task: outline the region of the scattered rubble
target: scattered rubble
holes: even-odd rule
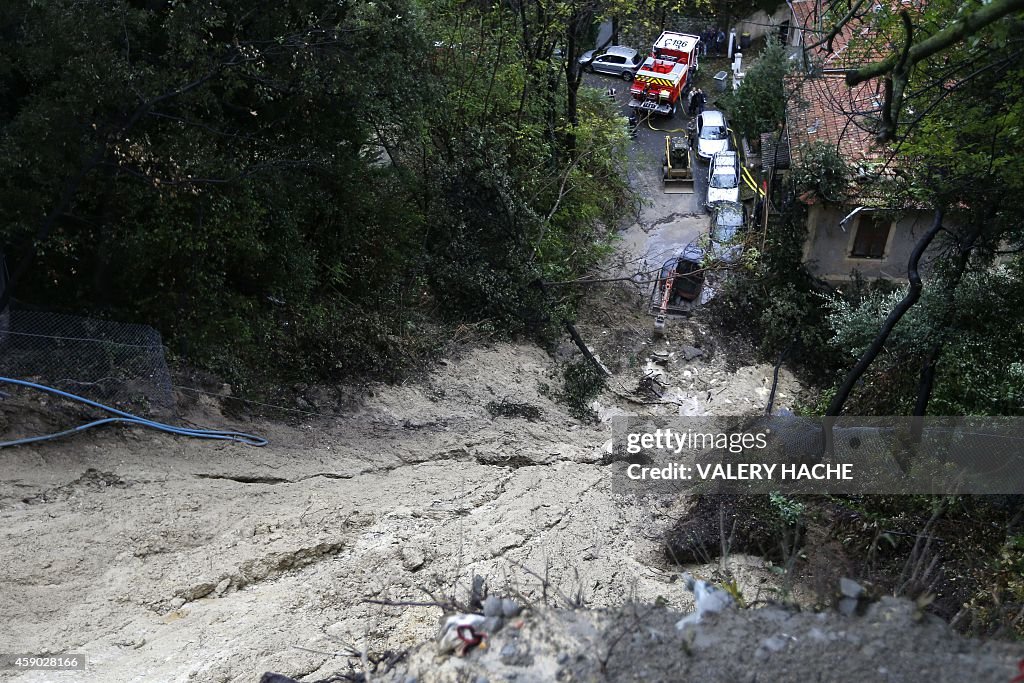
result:
[[[840,613],[846,616],[853,616],[863,604],[866,596],[864,587],[855,581],[843,576],[840,580],[840,597],[837,607]]]
[[[760,609],[705,609],[699,621],[667,608],[629,604],[607,610],[571,610],[532,606],[514,626],[493,633],[486,648],[474,648],[461,657],[439,655],[431,642],[416,646],[390,670],[372,672],[373,680],[382,683],[452,683],[468,681],[612,681],[742,683],[803,680],[848,683],[875,681],[950,683],[1008,683],[1015,675],[1024,651],[1022,643],[972,641],[957,635],[941,620],[923,614],[913,602],[887,597],[870,606],[863,617],[846,618],[834,612],[810,613],[774,605]],[[723,591],[694,580],[694,588],[711,596],[703,598],[724,606]]]
[[[700,623],[703,617],[708,614],[714,614],[735,607],[735,601],[727,592],[703,580],[696,579],[688,573],[683,573],[683,581],[685,588],[694,594],[695,610],[678,621],[675,626],[677,630],[683,630],[687,627]]]
[[[704,355],[704,351],[696,347],[683,344],[680,350],[682,357],[687,361],[691,361]]]

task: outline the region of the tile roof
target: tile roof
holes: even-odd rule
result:
[[[818,62],[812,76],[794,76],[787,80],[787,93],[793,93],[787,100],[787,129],[793,160],[799,159],[801,150],[808,143],[822,141],[834,147],[843,159],[855,167],[880,158],[884,150],[874,145],[873,119],[877,118],[883,95],[881,80],[876,79],[851,88],[845,84],[842,71],[873,60],[882,46],[870,44],[870,23],[858,20],[849,22],[833,39],[831,53],[824,44],[809,51],[811,62]],[[792,0],[790,4],[795,24],[807,29],[802,39],[805,47],[824,39],[827,29],[842,17],[842,10],[836,17],[835,4],[822,0]],[[899,4],[903,0],[888,0]]]
[[[803,153],[811,143],[824,142],[837,151],[839,155],[849,166],[854,177],[847,189],[847,200],[867,205],[883,207],[892,203],[893,197],[887,187],[894,177],[900,160],[891,158],[890,148],[878,144],[872,127],[881,99],[881,92],[876,92],[877,82],[870,82],[849,88],[841,75],[824,75],[815,77],[791,77],[786,85],[796,92],[787,100],[786,127],[792,164],[799,164]]]
[[[891,150],[877,143],[874,131],[884,97],[883,81],[876,79],[851,87],[845,84],[845,70],[859,67],[883,58],[895,48],[874,32],[874,13],[883,10],[883,1],[893,12],[905,8],[915,12],[927,0],[875,0],[874,11],[847,24],[833,39],[830,53],[824,44],[807,52],[814,67],[811,75],[795,75],[787,79],[786,131],[793,163],[798,163],[806,146],[814,142],[823,142],[833,147],[851,167],[856,176],[848,191],[851,199],[855,196],[858,202],[882,206],[893,201],[886,189],[887,182],[892,180],[900,160],[891,158]],[[824,39],[828,29],[846,13],[842,5],[824,0],[790,0],[794,24],[804,28],[803,43],[805,47]]]
[[[800,85],[802,100],[815,103],[816,110],[809,124],[820,118],[825,126],[827,141],[838,142],[843,130],[850,130],[852,139],[839,145],[839,152],[852,161],[865,154],[865,136],[851,129],[870,128],[867,119],[877,111],[882,100],[882,85],[878,78],[848,90],[842,80],[843,72],[882,60],[900,47],[889,43],[887,38],[876,30],[878,14],[905,10],[916,11],[928,0],[871,0],[875,3],[865,14],[847,22],[834,38],[829,52],[827,44],[810,49],[807,55],[816,74],[820,74],[821,83]],[[808,47],[824,39],[830,27],[843,18],[848,7],[826,0],[790,0],[794,23],[804,28],[803,45]]]
[[[787,100],[786,120],[791,152],[794,161],[800,158],[802,148],[811,142],[822,141],[834,147],[847,162],[855,166],[880,160],[886,150],[876,144],[873,129],[882,100],[881,81],[874,80],[852,87],[847,86],[841,75],[823,75],[810,77],[798,76],[787,79],[787,92],[792,93]]]
[[[876,32],[876,14],[883,9],[882,0],[876,0],[872,10],[847,22],[832,40],[830,53],[826,43],[809,50],[808,58],[819,61],[822,69],[839,69],[856,68],[882,59],[899,47],[889,43],[884,36]],[[848,8],[839,3],[823,0],[794,0],[789,3],[793,13],[794,25],[804,29],[802,41],[805,48],[825,39],[831,27],[843,17]],[[915,12],[925,0],[886,0],[892,13],[906,9]]]

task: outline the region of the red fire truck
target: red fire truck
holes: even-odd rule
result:
[[[629,107],[666,115],[673,115],[682,108],[681,98],[688,88],[698,68],[699,36],[665,31],[654,44],[651,54],[636,73],[630,90],[632,97]]]
[[[691,74],[695,74],[699,68],[698,61],[700,37],[695,35],[664,31],[654,44],[650,56],[656,59],[675,61],[689,66]]]
[[[681,100],[689,80],[687,64],[648,57],[635,75],[630,90],[632,98],[628,106],[632,108],[670,116],[684,107]]]

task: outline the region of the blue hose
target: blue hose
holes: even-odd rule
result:
[[[61,390],[27,381],[0,376],[0,382],[38,390],[78,402],[99,409],[116,416],[101,419],[59,432],[40,436],[0,442],[0,448],[40,442],[59,438],[81,432],[94,427],[115,423],[139,425],[172,434],[196,438],[234,441],[256,447],[264,446],[269,442],[264,438],[240,432],[178,427],[140,417]]]

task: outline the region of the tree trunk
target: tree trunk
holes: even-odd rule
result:
[[[932,346],[927,354],[920,374],[913,416],[917,417],[924,416],[931,396],[935,373],[935,366],[944,348],[945,341],[941,336]],[[943,289],[943,295],[948,299],[952,298],[966,270],[972,250],[981,233],[983,223],[979,222],[970,231],[963,242],[958,248],[958,253],[954,263],[954,267]],[[950,305],[944,311],[937,325],[938,329],[946,330],[953,315],[953,310]]]
[[[566,52],[565,71],[567,88],[566,115],[569,124],[565,142],[567,157],[571,158],[575,149],[575,129],[578,124],[578,90],[582,81],[583,69],[578,63],[578,53],[579,47],[577,38],[578,26],[580,19],[575,13],[567,22],[566,39]]]
[[[909,287],[906,295],[889,314],[872,342],[855,365],[848,373],[828,407],[823,421],[825,453],[834,454],[834,446],[832,428],[835,422],[834,418],[839,416],[854,387],[882,350],[891,332],[902,318],[919,299],[922,291],[922,283],[919,272],[919,263],[924,253],[942,227],[943,213],[941,209],[936,209],[932,225],[915,246],[908,261],[908,273]]]
[[[598,370],[603,376],[612,376],[608,370],[593,354],[587,346],[572,321],[566,320],[565,326],[570,336],[577,347],[581,352]]]
[[[933,391],[937,363],[943,352],[945,344],[945,338],[940,336],[931,347],[926,355],[920,372],[915,403],[912,415],[909,444],[909,453],[900,464],[906,474],[909,470],[911,459],[915,458],[923,436],[924,418]],[[950,274],[943,288],[943,295],[948,300],[952,298],[966,270],[973,247],[980,235],[984,222],[979,222],[971,230],[964,241],[959,247],[953,270]],[[944,331],[948,326],[953,315],[952,305],[947,305],[936,326],[940,330]]]
[[[593,354],[579,333],[574,321],[566,318],[563,323],[572,340],[577,347],[588,361],[594,365],[602,375],[610,377],[611,373]],[[540,291],[545,298],[549,295],[544,281],[538,278],[532,286],[538,287]]]

